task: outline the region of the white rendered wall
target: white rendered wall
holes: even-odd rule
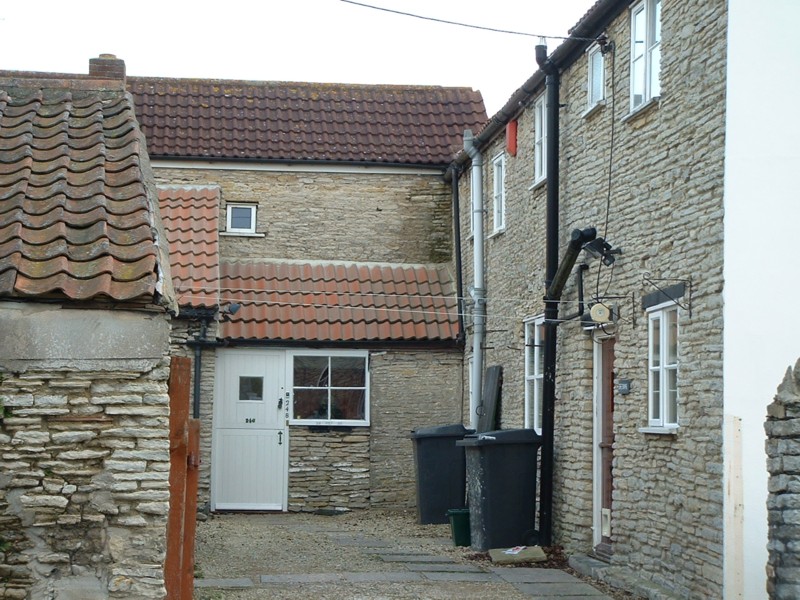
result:
[[[724,380],[726,467],[726,598],[766,598],[767,526],[767,480],[764,423],[767,409],[788,366],[800,358],[800,314],[796,308],[800,293],[800,134],[800,44],[795,36],[800,17],[800,3],[796,0],[729,0],[725,197]],[[741,418],[741,448],[735,449],[734,419]],[[741,476],[741,498],[737,498],[737,477]],[[739,519],[736,500],[742,501]],[[736,464],[735,455],[741,454],[741,465]]]

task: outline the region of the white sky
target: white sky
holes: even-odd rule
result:
[[[184,1],[173,0],[126,2],[87,0],[8,2],[0,6],[0,39],[5,50],[0,55],[0,69],[87,73],[89,59],[107,52],[125,60],[128,75],[354,83],[454,85],[476,88],[482,91],[490,117],[535,70],[534,47],[539,38],[487,32],[427,21],[348,4],[340,0]],[[561,37],[582,17],[595,0],[359,0],[365,3],[446,20]],[[560,40],[548,39],[548,51],[554,50]]]

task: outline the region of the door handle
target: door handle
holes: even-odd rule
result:
[[[283,432],[278,432],[278,441],[279,445],[282,445],[282,440]]]

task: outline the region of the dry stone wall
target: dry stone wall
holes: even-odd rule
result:
[[[631,393],[615,397],[612,529],[613,565],[633,571],[681,598],[722,597],[722,195],[723,191],[726,7],[723,1],[690,0],[662,5],[661,100],[632,115],[629,108],[630,14],[625,10],[606,30],[616,52],[606,56],[606,103],[587,113],[587,58],[581,57],[562,74],[560,125],[560,257],[572,229],[593,226],[615,247],[622,250],[612,270],[592,263],[585,280],[587,298],[605,297],[619,308],[620,317],[611,333],[616,339],[614,377],[632,381]],[[503,136],[484,152],[487,308],[486,365],[504,365],[502,427],[522,427],[524,395],[524,318],[543,313],[546,184],[533,185],[533,113],[531,105],[518,117],[518,153],[506,157],[506,228],[492,236],[492,158],[505,149]],[[593,339],[576,321],[560,324],[556,413],[554,526],[556,538],[571,553],[591,552],[593,541]],[[653,435],[638,431],[647,425],[647,319],[641,297],[657,290],[645,277],[664,287],[681,280],[688,287],[679,310],[679,428],[675,435]],[[465,285],[472,281],[472,241],[469,237],[469,170],[460,183]],[[578,297],[575,279],[571,278],[562,298],[561,315],[576,311]]]
[[[788,370],[772,404],[768,406],[768,414],[765,426],[767,437],[766,447],[769,476],[768,514],[769,524],[769,555],[767,569],[768,579],[767,583],[769,598],[773,600],[788,600],[800,597],[800,517],[800,360],[794,368]]]
[[[4,465],[0,474],[0,598],[78,598],[89,600],[112,598],[164,598],[163,568],[167,517],[169,506],[169,398],[167,392],[169,365],[167,358],[148,372],[124,371],[29,370],[23,373],[3,373],[0,388],[0,457]]]

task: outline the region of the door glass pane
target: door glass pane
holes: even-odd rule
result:
[[[294,394],[294,400],[293,413],[295,419],[328,419],[327,408],[328,391],[324,390],[295,389]]]
[[[362,420],[366,418],[365,411],[365,394],[364,390],[332,390],[331,394],[332,398],[331,415],[331,419],[339,419]]]
[[[263,377],[241,376],[239,378],[239,400],[250,401],[259,401],[263,400]]]
[[[331,357],[331,387],[364,387],[366,374],[365,367],[365,359],[361,357]]]
[[[324,356],[295,356],[293,367],[294,387],[327,387],[328,383],[328,357]]]

